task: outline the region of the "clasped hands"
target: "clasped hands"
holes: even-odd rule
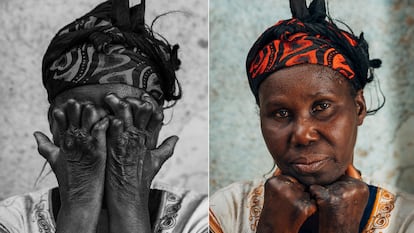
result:
[[[57,232],[73,232],[77,230],[71,225],[79,224],[80,232],[95,232],[97,223],[104,199],[107,205],[111,232],[133,232],[142,229],[138,232],[150,232],[148,206],[150,186],[153,179],[165,161],[172,155],[178,136],[172,136],[166,139],[160,146],[156,148],[158,135],[162,126],[163,112],[154,99],[147,94],[143,94],[140,98],[120,98],[114,94],[107,94],[104,101],[111,113],[89,102],[81,102],[71,99],[53,109],[50,120],[52,132],[54,136],[54,144],[42,132],[35,132],[39,153],[47,160],[56,176],[59,186],[61,205],[57,221]],[[82,227],[83,221],[87,226]]]
[[[268,179],[265,185],[264,203],[257,229],[257,233],[297,233],[308,219],[317,214],[316,222],[313,223],[313,230],[317,225],[318,233],[355,233],[359,232],[359,226],[369,195],[368,187],[364,182],[345,175],[341,177],[333,183],[325,186],[317,185],[305,186],[292,177],[282,174]]]

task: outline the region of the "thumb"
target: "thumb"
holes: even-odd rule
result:
[[[179,138],[177,137],[179,136],[171,136],[163,141],[161,145],[157,148],[153,150],[152,149],[152,154],[158,161],[157,167],[161,167],[165,162],[165,161],[171,157],[173,153],[177,142]]]
[[[38,146],[38,151],[42,157],[43,157],[48,161],[50,165],[54,164],[57,158],[57,155],[59,148],[54,145],[51,141],[44,133],[37,131],[33,133]]]
[[[329,192],[325,187],[318,185],[311,185],[309,189],[309,190],[311,194],[316,200],[317,204],[319,205],[328,200],[330,196],[329,193]]]

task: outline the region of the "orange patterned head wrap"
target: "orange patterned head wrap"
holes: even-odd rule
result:
[[[316,64],[326,66],[338,72],[346,78],[350,80],[356,90],[363,89],[366,83],[372,81],[373,77],[372,68],[380,67],[381,61],[377,59],[369,60],[368,45],[361,33],[359,39],[353,34],[340,29],[330,20],[325,20],[326,16],[325,2],[322,0],[314,0],[308,9],[305,0],[291,0],[292,19],[280,21],[273,26],[267,29],[258,39],[248,53],[246,64],[246,68],[250,86],[252,91],[255,96],[258,104],[258,92],[261,82],[271,74],[283,68],[301,64]]]

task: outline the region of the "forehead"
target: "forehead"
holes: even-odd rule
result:
[[[57,105],[65,103],[68,99],[74,99],[80,102],[91,102],[99,106],[104,106],[104,98],[107,94],[111,93],[115,94],[121,98],[129,97],[136,98],[140,98],[145,91],[142,89],[123,84],[98,84],[94,85],[90,85],[80,86],[66,91],[60,94],[55,98],[54,103]]]
[[[299,65],[282,69],[272,74],[265,80],[261,83],[259,90],[259,99],[260,103],[269,101],[274,98],[284,97],[289,98],[306,98],[326,93],[338,96],[351,96],[350,87],[351,89],[350,82],[346,80],[343,76],[328,67],[318,65],[307,64],[303,65]]]

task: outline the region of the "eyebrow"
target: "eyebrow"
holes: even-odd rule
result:
[[[333,91],[334,90],[329,89],[325,89],[327,90],[319,91],[313,94],[310,94],[307,96],[314,97],[329,95],[336,95],[338,94]]]

